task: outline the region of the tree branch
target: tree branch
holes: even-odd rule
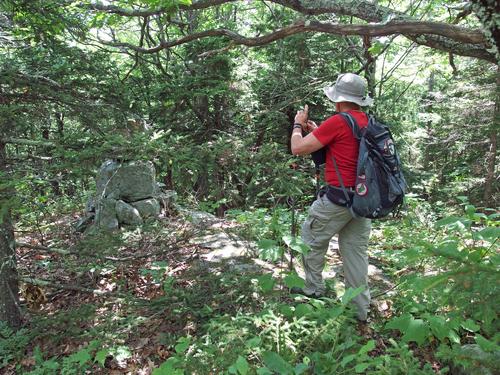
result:
[[[488,42],[482,32],[444,23],[419,21],[404,13],[363,0],[357,0],[342,2],[322,0],[268,0],[306,15],[317,15],[333,13],[355,17],[368,22],[376,22],[380,24],[356,25],[326,24],[299,28],[292,26],[278,30],[263,37],[245,37],[227,29],[216,29],[193,34],[169,43],[161,43],[155,47],[148,49],[138,49],[133,45],[125,43],[116,43],[115,46],[129,48],[141,53],[155,53],[161,50],[207,37],[217,37],[224,36],[229,38],[236,44],[251,46],[261,46],[297,33],[312,31],[340,35],[382,36],[394,34],[402,34],[418,44],[459,55],[473,57],[497,63],[495,56],[487,50]],[[137,16],[141,17],[164,13],[173,9],[169,8],[145,9],[128,9],[99,3],[84,6],[92,10],[107,12],[129,17]],[[203,9],[227,3],[234,2],[234,0],[201,0],[195,2],[190,6],[179,6],[183,10],[192,10]]]
[[[280,39],[300,33],[309,32],[320,32],[329,34],[340,35],[384,36],[396,34],[403,34],[419,44],[429,45],[442,50],[436,41],[421,34],[433,34],[441,37],[452,38],[455,42],[459,42],[463,45],[472,45],[486,43],[485,37],[481,32],[443,23],[412,21],[393,21],[386,24],[329,24],[316,21],[299,21],[292,25],[259,37],[247,37],[228,29],[213,29],[191,34],[173,41],[164,41],[151,48],[145,48],[128,43],[100,41],[106,45],[116,47],[127,48],[140,53],[149,54],[208,37],[225,37],[230,39],[234,44],[252,47],[265,45]],[[465,55],[476,57],[495,62],[494,56],[490,54],[483,48],[468,49],[460,51]],[[448,46],[448,50],[455,47]]]
[[[177,8],[175,7],[161,7],[153,9],[132,9],[122,8],[118,6],[104,4],[100,2],[89,4],[83,4],[82,6],[90,9],[108,13],[116,14],[128,17],[147,17],[168,12]],[[214,6],[236,1],[237,0],[201,0],[193,2],[190,6],[181,5],[177,7],[180,9],[188,10],[196,10],[208,8]]]

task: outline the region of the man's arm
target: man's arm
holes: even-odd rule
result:
[[[318,150],[325,146],[311,133],[304,137],[302,135],[302,129],[297,128],[293,130],[291,138],[291,150],[294,155],[306,155]]]
[[[302,130],[309,131],[313,130],[318,127],[314,122],[308,120],[308,107],[306,104],[303,111],[298,111],[295,117],[294,126],[291,137],[291,150],[294,155],[306,155],[318,150],[323,147],[323,146],[315,136],[311,133],[304,137],[302,135]],[[298,126],[299,124],[301,127],[300,129]]]

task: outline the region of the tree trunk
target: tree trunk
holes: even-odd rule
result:
[[[367,89],[369,96],[375,99],[375,81],[376,65],[376,61],[372,55],[370,51],[371,46],[372,46],[371,42],[371,38],[366,35],[363,39],[363,47],[365,62],[365,77],[367,81]]]
[[[489,139],[490,147],[487,159],[487,167],[483,199],[485,206],[496,207],[494,196],[492,194],[495,177],[496,158],[497,150],[497,140],[498,124],[500,124],[500,65],[497,69],[496,82],[495,106],[492,123],[489,130]]]
[[[8,325],[14,328],[18,328],[21,324],[21,316],[19,304],[19,294],[18,277],[16,265],[15,248],[14,233],[9,210],[8,201],[12,196],[12,191],[9,187],[5,187],[0,190],[0,205],[2,209],[0,212],[0,305],[0,320],[7,322]],[[6,146],[4,142],[0,140],[0,176],[4,176],[8,173],[6,159]],[[6,211],[3,207],[7,207]]]

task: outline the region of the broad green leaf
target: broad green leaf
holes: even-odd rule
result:
[[[365,371],[370,365],[369,363],[360,363],[362,364],[357,364],[355,367],[355,372],[358,373],[364,373]]]
[[[449,280],[449,276],[448,272],[443,274],[433,276],[423,277],[415,281],[413,285],[414,285],[415,291],[420,291],[418,292],[426,291],[435,287],[443,283],[447,283]]]
[[[469,319],[465,320],[467,321],[461,323],[461,326],[465,329],[471,332],[475,332],[479,331],[480,327],[480,326],[476,324],[473,320]]]
[[[482,239],[493,243],[494,242],[500,237],[500,227],[488,227],[483,229],[477,233],[480,238]]]
[[[473,216],[476,210],[476,207],[473,205],[468,204],[468,205],[465,206],[465,211],[468,216],[471,217]]]
[[[439,220],[435,223],[436,227],[448,227],[449,229],[458,230],[459,232],[463,232],[465,230],[470,226],[471,222],[471,220],[464,217],[451,216]]]
[[[277,246],[277,242],[271,239],[262,239],[257,242],[257,246],[261,249],[263,250],[267,250]]]
[[[294,312],[290,306],[286,305],[281,305],[279,308],[280,313],[284,316],[288,318],[292,317],[294,314]]]
[[[356,358],[357,355],[353,354],[352,354],[343,358],[340,364],[343,368],[344,367],[349,363]]]
[[[313,310],[312,306],[311,306],[308,304],[298,304],[295,308],[295,316],[297,317],[301,317],[306,315],[312,312]]]
[[[467,254],[463,253],[458,250],[458,245],[459,245],[457,241],[446,241],[438,246],[436,249],[436,252],[441,255],[445,256],[458,260],[463,260],[465,259]]]
[[[368,50],[371,54],[376,55],[380,54],[384,48],[384,44],[376,40]]]
[[[297,287],[302,288],[305,286],[305,283],[303,279],[299,277],[296,273],[294,273],[287,275],[284,279],[284,281],[285,285],[289,288]]]
[[[273,374],[269,369],[264,367],[265,368],[260,368],[256,371],[258,375],[273,375]]]
[[[456,335],[455,331],[450,326],[442,316],[428,316],[427,319],[430,328],[435,337],[442,341],[446,338],[448,338],[453,341]]]
[[[178,365],[179,361],[180,360],[175,357],[171,357],[165,361],[161,366],[157,368],[152,371],[152,375],[184,375],[184,371],[180,369],[174,368]]]
[[[482,350],[489,352],[492,352],[500,350],[500,349],[499,345],[498,345],[479,334],[476,334],[475,339],[476,343],[480,346]]]
[[[306,364],[304,363],[300,363],[296,365],[294,369],[294,375],[300,375],[307,371],[307,369],[310,367]]]
[[[429,334],[429,329],[427,324],[421,319],[411,319],[408,326],[404,331],[404,336],[403,334],[402,340],[408,342],[413,341],[420,345],[424,343],[427,338]]]
[[[363,346],[362,346],[358,352],[358,355],[363,355],[374,349],[375,349],[375,342],[374,340],[370,340]]]
[[[309,246],[304,243],[300,237],[294,237],[288,234],[282,236],[282,239],[288,247],[301,254],[306,254],[309,250]]]
[[[266,293],[271,291],[272,290],[274,286],[276,281],[273,277],[272,274],[267,274],[260,276],[257,278],[259,286],[260,287],[262,291]]]
[[[261,343],[261,341],[262,341],[260,337],[256,336],[246,341],[245,346],[249,348],[254,348],[258,347]]]
[[[425,250],[415,247],[406,250],[401,253],[405,257],[408,262],[413,262],[420,259],[428,256]]]
[[[292,366],[287,362],[278,354],[270,351],[267,351],[262,354],[264,364],[272,371],[274,371],[281,375],[294,374],[294,370]]]
[[[238,371],[238,373],[242,375],[246,375],[248,373],[249,367],[247,360],[243,357],[242,356],[238,356],[238,358],[234,366]]]
[[[109,348],[105,348],[98,351],[95,356],[94,361],[98,363],[102,366],[104,366],[105,362],[106,359],[110,352],[110,350]]]
[[[77,363],[81,365],[83,365],[88,362],[91,361],[91,357],[89,352],[87,348],[85,348],[69,356],[69,361],[73,363]]]
[[[406,342],[414,341],[419,345],[423,343],[427,338],[429,334],[429,328],[428,324],[421,319],[414,319],[412,315],[408,314],[404,314],[402,316],[394,318],[388,323],[386,324],[386,328],[399,330],[403,335],[402,340]]]
[[[191,339],[190,337],[182,337],[177,340],[177,343],[174,348],[177,353],[184,353],[190,345]]]
[[[352,288],[348,288],[344,293],[342,297],[341,302],[343,305],[347,305],[351,300],[360,294],[365,290],[365,286],[361,286],[359,287],[354,289]]]

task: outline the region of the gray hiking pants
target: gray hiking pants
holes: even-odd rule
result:
[[[342,258],[346,288],[356,288],[360,286],[365,286],[365,290],[352,300],[357,307],[357,318],[365,321],[369,309],[370,297],[368,286],[368,263],[367,248],[371,226],[371,220],[364,218],[353,218],[349,209],[332,203],[324,194],[315,200],[309,210],[309,214],[302,227],[302,239],[312,249],[302,258],[306,277],[304,292],[308,294],[322,294],[326,291],[322,275],[325,264],[325,256],[331,239],[335,234],[339,235],[339,247]]]

